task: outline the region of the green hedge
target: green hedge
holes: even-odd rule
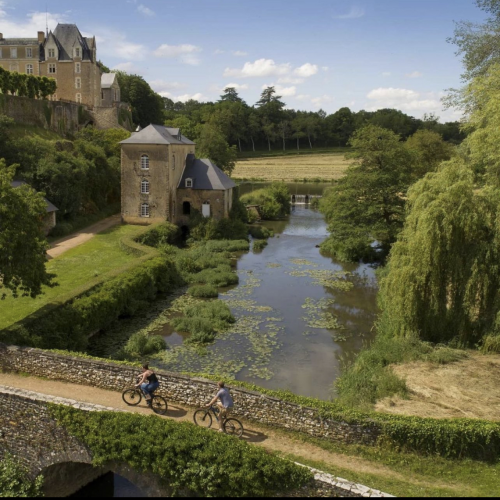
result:
[[[105,283],[101,283],[69,301],[49,309],[43,308],[30,318],[0,333],[0,342],[44,348],[53,348],[73,350],[84,350],[87,346],[89,334],[104,328],[120,317],[132,315],[148,301],[154,300],[156,294],[170,291],[180,285],[180,278],[174,264],[164,257],[152,257],[145,255],[139,265],[122,273]]]
[[[177,422],[153,416],[145,416],[126,413],[102,412],[87,412],[58,405],[50,405],[51,412],[60,424],[89,447],[93,456],[93,464],[97,466],[105,465],[109,462],[124,462],[137,471],[154,473],[164,479],[168,485],[178,489],[187,489],[202,496],[240,497],[267,496],[273,493],[299,488],[313,480],[310,471],[263,449],[232,437],[199,427],[187,422]]]

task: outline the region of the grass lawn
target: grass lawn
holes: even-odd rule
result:
[[[236,166],[232,173],[231,177],[235,179],[244,179],[294,182],[300,182],[304,179],[330,181],[337,179],[343,176],[347,167],[351,163],[344,158],[345,152],[326,152],[314,154],[270,156],[264,157],[241,159],[237,161]]]
[[[59,284],[54,288],[44,287],[43,294],[34,299],[27,297],[20,297],[16,299],[8,296],[5,300],[0,301],[0,330],[20,320],[61,296],[115,268],[119,267],[137,258],[121,250],[119,246],[119,240],[126,235],[130,235],[143,230],[142,226],[125,225],[114,227],[96,235],[89,241],[68,251],[47,263],[47,270],[57,275],[55,281]]]

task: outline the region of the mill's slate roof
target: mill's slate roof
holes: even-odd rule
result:
[[[115,82],[117,78],[115,73],[103,73],[101,77],[101,88],[111,88],[112,86]]]
[[[86,37],[82,36],[78,28],[75,24],[61,24],[59,23],[52,34],[58,43],[59,51],[59,60],[73,60],[73,48],[80,46],[82,49],[82,60],[92,60],[92,55],[88,45]]]
[[[133,132],[130,138],[120,142],[123,144],[158,144],[162,145],[177,144],[183,144],[192,145],[196,144],[181,134],[179,139],[180,128],[171,128],[163,126],[151,124],[137,132]]]
[[[51,202],[44,198],[44,199],[46,203],[46,209],[47,213],[53,212],[58,210],[58,208],[54,206]],[[19,187],[19,186],[27,184],[23,181],[11,181],[11,186],[15,188]]]
[[[193,181],[192,189],[203,190],[225,190],[236,187],[236,185],[223,171],[208,159],[196,159],[193,154],[188,154],[186,160],[186,165],[182,176],[178,184],[178,188],[185,188],[185,179],[192,179]]]

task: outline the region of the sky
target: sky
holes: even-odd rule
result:
[[[460,119],[458,110],[444,110],[441,100],[447,89],[460,87],[463,68],[455,46],[446,41],[453,33],[456,21],[482,22],[486,15],[470,0],[220,0],[45,0],[0,0],[0,32],[6,37],[34,37],[47,26],[53,30],[58,23],[75,23],[84,36],[96,36],[98,58],[109,67],[141,75],[157,92],[174,100],[216,101],[227,86],[235,86],[241,96],[250,106],[257,102],[264,87],[273,85],[288,108],[310,111],[324,110],[329,114],[345,106],[354,111],[392,107],[419,118],[425,113],[434,113],[443,121]]]

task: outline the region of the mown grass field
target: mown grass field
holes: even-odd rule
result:
[[[96,235],[89,241],[64,253],[60,256],[47,262],[47,271],[56,274],[55,280],[59,285],[52,288],[43,287],[43,294],[34,299],[27,297],[19,297],[15,299],[10,296],[0,302],[0,330],[26,317],[57,298],[112,270],[137,258],[120,249],[119,240],[124,236],[133,234],[142,230],[142,226],[123,225],[114,227]]]
[[[240,180],[265,180],[272,181],[299,182],[305,179],[310,180],[332,181],[338,179],[343,176],[347,167],[351,161],[345,159],[345,152],[330,152],[330,153],[276,156],[261,157],[255,158],[243,158],[237,161],[236,166],[232,173],[231,177]]]

